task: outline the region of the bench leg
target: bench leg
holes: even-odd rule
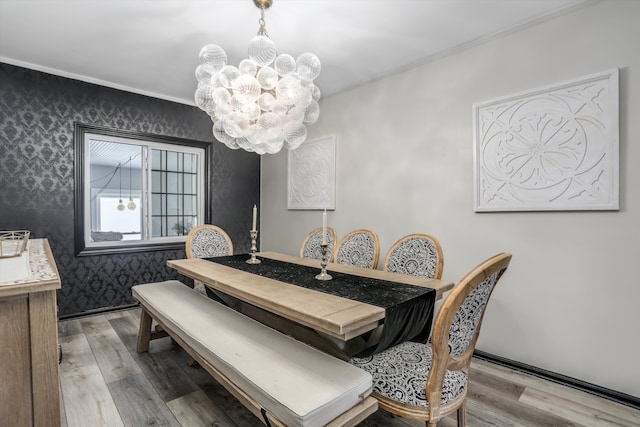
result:
[[[139,353],[143,353],[148,351],[151,337],[151,333],[152,319],[148,312],[142,307],[141,316],[139,330],[138,334],[137,351]]]

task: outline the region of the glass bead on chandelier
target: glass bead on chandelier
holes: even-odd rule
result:
[[[271,5],[271,0],[254,0],[255,5],[261,9],[260,30],[248,45],[248,58],[242,60],[237,67],[227,64],[227,53],[218,45],[210,44],[203,47],[199,54],[200,63],[195,72],[199,84],[195,94],[196,105],[209,114],[213,122],[213,133],[216,139],[234,150],[239,148],[260,154],[279,152],[283,148],[296,149],[305,141],[307,134],[306,126],[315,123],[319,116],[320,89],[313,83],[322,69],[318,57],[312,53],[303,53],[295,59],[289,54],[278,54],[275,45],[266,32],[264,18],[264,9]]]

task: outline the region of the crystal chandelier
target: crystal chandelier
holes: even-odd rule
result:
[[[271,6],[273,0],[253,0],[261,14],[258,33],[250,42],[248,48],[248,58],[242,60],[237,67],[227,64],[227,55],[220,46],[214,44],[204,45],[199,54],[200,63],[195,72],[199,84],[195,94],[196,105],[209,114],[213,122],[213,133],[216,139],[233,149],[239,148],[260,154],[279,152],[282,148],[295,149],[303,143],[307,135],[306,126],[316,122],[319,115],[320,90],[312,81],[318,77],[321,67],[318,57],[312,53],[303,53],[296,59],[287,54],[277,54],[275,44],[268,36],[265,26],[264,11]]]

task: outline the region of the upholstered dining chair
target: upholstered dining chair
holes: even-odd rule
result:
[[[205,224],[193,228],[188,234],[186,242],[186,252],[187,258],[206,258],[220,256],[233,255],[233,245],[231,240],[227,233],[221,228],[217,226],[209,224]]]
[[[487,303],[497,283],[510,263],[511,254],[501,253],[486,260],[471,271],[452,289],[439,310],[432,333],[430,343],[405,342],[368,357],[351,359],[351,363],[371,373],[373,377],[373,395],[377,398],[380,408],[404,417],[426,421],[427,427],[435,427],[441,418],[457,411],[458,427],[466,426],[466,401],[470,362],[479,334]]]
[[[379,261],[380,249],[379,239],[376,233],[370,230],[360,229],[349,233],[342,238],[334,250],[334,262],[345,265],[357,266],[358,267],[376,269]]]
[[[322,256],[321,252],[322,232],[322,227],[319,227],[308,233],[302,243],[300,251],[300,257],[321,260]],[[327,242],[328,260],[332,259],[333,250],[336,242],[337,242],[337,234],[335,229],[331,227],[327,227]]]
[[[444,261],[442,248],[437,238],[426,234],[410,234],[399,239],[389,249],[385,257],[382,270],[387,271],[428,278],[441,279],[443,271],[443,265]]]
[[[185,249],[187,258],[207,258],[221,256],[233,255],[233,245],[232,241],[226,232],[221,228],[217,226],[209,224],[205,224],[195,227],[190,231],[187,237]],[[204,286],[199,282],[195,282],[194,288],[205,294]]]

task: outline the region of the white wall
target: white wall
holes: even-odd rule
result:
[[[634,264],[640,235],[640,148],[640,25],[640,2],[618,0],[595,3],[396,74],[321,101],[321,120],[311,128],[309,139],[330,134],[337,136],[337,209],[328,216],[340,237],[355,228],[369,228],[379,233],[382,256],[396,239],[410,233],[424,232],[435,235],[442,243],[445,255],[444,279],[456,281],[482,260],[502,250],[514,254],[510,269],[495,292],[486,316],[477,349],[636,396],[640,396],[640,289]],[[472,104],[618,67],[620,71],[620,211],[480,213],[473,212]],[[322,224],[319,211],[287,211],[287,151],[262,158],[261,249],[297,254],[305,233]]]

